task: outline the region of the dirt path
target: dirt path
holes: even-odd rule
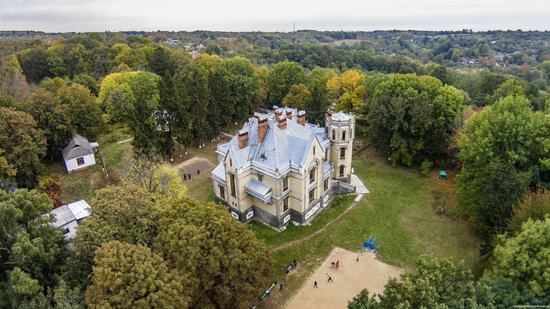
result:
[[[370,294],[383,292],[385,284],[392,278],[396,278],[405,271],[400,268],[379,261],[373,253],[369,252],[365,252],[361,255],[338,247],[335,247],[324,262],[320,265],[310,278],[306,281],[297,294],[286,303],[283,307],[287,309],[319,309],[346,308],[348,302],[362,290],[366,288]],[[331,266],[331,262],[339,261],[339,266],[337,270]],[[327,273],[332,278],[332,282],[327,281]],[[314,281],[317,281],[318,287],[314,287]]]
[[[326,229],[328,227],[339,220],[341,218],[348,212],[352,209],[359,203],[360,199],[356,199],[347,209],[335,218],[326,224],[320,229],[309,235],[304,237],[272,248],[271,251],[273,252],[277,252],[279,251],[304,242],[319,234],[324,232]]]

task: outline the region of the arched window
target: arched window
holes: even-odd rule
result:
[[[332,133],[332,139],[335,140],[336,138],[335,130],[333,128]]]
[[[346,131],[342,131],[342,141],[345,141],[346,139]]]
[[[342,166],[339,167],[339,177],[344,177],[345,168],[346,167],[342,165]]]

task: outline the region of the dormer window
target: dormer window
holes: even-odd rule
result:
[[[315,155],[316,148],[314,145],[313,150],[313,155]]]

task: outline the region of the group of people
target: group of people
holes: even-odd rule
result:
[[[339,267],[339,260],[335,261],[337,262],[331,262],[332,269],[333,268],[338,269]]]

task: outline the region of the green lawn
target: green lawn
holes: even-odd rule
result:
[[[282,295],[273,297],[267,302],[266,307],[278,307],[300,287],[308,276],[326,257],[335,245],[353,251],[359,251],[363,242],[371,235],[377,236],[379,257],[382,261],[410,270],[414,269],[415,260],[421,255],[425,254],[449,257],[456,261],[463,260],[470,269],[478,260],[478,251],[480,240],[464,221],[436,214],[434,204],[441,202],[441,191],[447,192],[449,184],[429,176],[424,176],[414,169],[390,167],[383,159],[364,157],[354,159],[355,173],[363,180],[371,193],[364,196],[360,203],[323,231],[306,241],[272,253],[275,263],[274,268],[277,279],[284,281],[286,287]],[[313,232],[322,225],[328,220],[337,212],[341,212],[352,202],[348,199],[333,209],[326,209],[327,215],[316,218],[310,227],[291,227],[286,231],[278,234],[254,223],[252,226],[258,237],[266,241],[270,246],[275,247],[286,241],[291,241]],[[289,277],[284,276],[283,268],[295,258],[303,266],[299,272]]]

